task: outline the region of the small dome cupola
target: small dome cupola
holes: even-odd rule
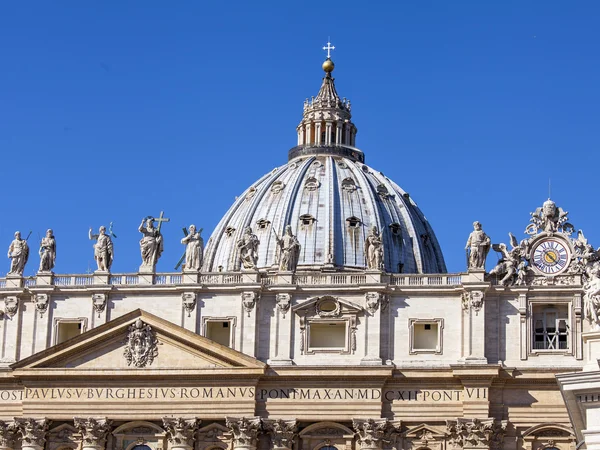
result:
[[[340,99],[335,87],[334,79],[331,74],[335,67],[330,53],[334,48],[329,41],[323,49],[327,51],[327,57],[322,66],[326,74],[317,96],[305,100],[304,104],[303,117],[297,128],[298,140],[298,145],[289,151],[289,159],[308,154],[339,154],[359,161],[364,163],[364,156],[360,150],[354,148],[357,129],[351,120],[351,103],[346,98]]]

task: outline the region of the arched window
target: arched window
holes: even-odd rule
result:
[[[131,448],[133,449],[130,450],[153,450],[149,446],[141,444],[142,445],[137,445]]]
[[[335,446],[327,445],[326,445],[322,447],[321,446],[320,450],[338,450]]]

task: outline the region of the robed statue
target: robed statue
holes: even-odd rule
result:
[[[154,270],[155,266],[163,251],[163,238],[159,228],[154,227],[155,219],[150,216],[143,219],[138,229],[139,232],[144,235],[140,241],[140,248],[142,260],[142,265],[139,267]]]
[[[280,238],[275,234],[276,239],[279,247],[279,271],[295,271],[298,263],[300,248],[300,243],[297,238],[297,237],[292,234],[292,230],[290,225],[286,225],[284,235]]]
[[[242,236],[237,242],[237,247],[239,251],[239,257],[242,267],[246,269],[257,269],[256,265],[258,260],[258,247],[260,243],[257,236],[252,231],[251,227],[246,227]]]
[[[376,226],[372,226],[365,240],[365,246],[366,260],[368,269],[377,270],[381,270],[383,266],[383,245],[382,241],[381,236]]]
[[[45,236],[41,241],[39,250],[40,260],[39,272],[50,272],[54,268],[56,259],[56,241],[52,229],[48,229]]]
[[[199,271],[202,265],[204,244],[203,239],[201,236],[202,229],[196,232],[196,226],[192,224],[189,227],[189,232],[181,241],[181,243],[186,245],[184,271]]]
[[[92,234],[92,228],[89,229],[89,240],[96,240],[94,247],[94,257],[97,263],[98,271],[109,272],[114,258],[113,242],[112,241],[111,236],[106,233],[106,226],[100,226],[98,234]]]
[[[22,276],[29,256],[29,247],[26,239],[22,239],[21,234],[18,230],[14,235],[14,239],[11,243],[8,250],[8,257],[11,261],[10,272],[9,270],[8,275],[18,275]]]
[[[485,262],[491,246],[491,240],[483,230],[480,222],[476,221],[473,224],[474,229],[469,236],[465,248],[467,255],[468,269],[485,269]]]

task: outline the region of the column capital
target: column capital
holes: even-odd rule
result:
[[[244,417],[240,418],[226,417],[226,425],[232,433],[233,445],[233,450],[241,449],[256,450],[258,435],[262,430],[262,422],[260,417],[255,416],[250,418]]]
[[[196,418],[182,418],[162,417],[163,425],[166,431],[170,449],[176,449],[189,450],[193,449],[196,432],[201,421]]]
[[[449,441],[454,448],[478,448],[495,450],[501,448],[506,430],[507,421],[497,421],[493,418],[479,419],[473,419],[459,418],[456,420],[446,421],[447,429],[446,433]]]
[[[0,420],[0,450],[14,449],[18,435],[18,429],[16,425],[13,421],[4,421]]]
[[[18,428],[18,432],[21,438],[22,442],[21,446],[23,450],[43,450],[46,440],[46,435],[50,421],[45,418],[38,419],[28,418],[15,418],[15,423]]]
[[[353,426],[356,432],[356,436],[361,450],[382,449],[384,444],[393,444],[393,441],[398,433],[398,429],[396,425],[384,418],[382,419],[353,419]]]
[[[263,421],[263,428],[269,435],[271,439],[272,447],[275,450],[291,450],[297,433],[297,423],[296,419],[267,419]]]
[[[101,450],[105,448],[107,438],[112,422],[106,418],[82,418],[74,417],[74,425],[78,430],[81,435],[82,441],[82,450]]]

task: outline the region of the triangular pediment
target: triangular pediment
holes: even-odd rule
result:
[[[61,369],[63,373],[81,371],[102,373],[109,370],[126,376],[128,372],[141,375],[159,371],[186,373],[243,370],[250,370],[259,374],[264,372],[266,365],[256,359],[224,346],[163,319],[142,310],[138,309],[82,334],[74,338],[24,359],[11,366],[16,374],[23,375],[41,370],[50,371]]]
[[[363,311],[362,307],[349,301],[339,297],[329,296],[319,296],[321,297],[316,297],[294,306],[292,310],[298,314],[303,315],[317,315],[332,316],[346,314],[355,315]]]
[[[445,435],[444,430],[424,424],[421,424],[408,430],[404,434],[406,438],[410,438],[420,440],[429,440],[444,437]]]

